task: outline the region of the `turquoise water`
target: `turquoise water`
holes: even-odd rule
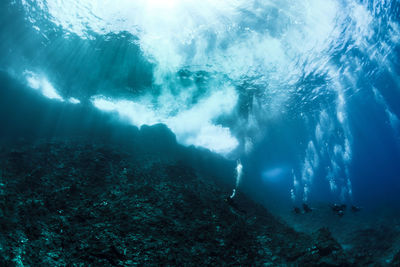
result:
[[[318,201],[336,202],[367,206],[399,204],[400,178],[400,82],[399,78],[400,8],[398,1],[309,0],[305,1],[198,1],[192,0],[106,1],[102,2],[63,0],[10,0],[0,3],[0,28],[1,114],[4,136],[38,135],[57,124],[62,125],[52,133],[68,136],[83,129],[93,135],[105,134],[115,124],[136,126],[164,124],[173,132],[180,144],[209,150],[231,160],[241,159],[244,171],[240,187],[265,202],[275,201],[289,206]],[[99,126],[104,121],[112,121],[108,126]],[[61,107],[61,111],[55,115],[51,112]]]

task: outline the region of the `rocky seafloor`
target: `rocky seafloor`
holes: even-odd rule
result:
[[[394,255],[391,261],[380,262],[380,252],[369,251],[362,234],[355,242],[360,244],[352,250],[346,250],[334,239],[328,228],[322,228],[312,233],[298,232],[270,214],[265,208],[253,201],[242,192],[237,195],[234,204],[226,203],[226,198],[231,192],[233,185],[204,167],[195,166],[187,160],[188,154],[181,156],[172,155],[167,151],[146,153],[144,149],[104,142],[81,140],[46,139],[33,142],[20,141],[11,145],[2,145],[0,149],[0,266],[193,266],[363,266],[400,265],[400,253]]]

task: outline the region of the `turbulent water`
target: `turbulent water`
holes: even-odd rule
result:
[[[229,159],[242,159],[244,176],[242,183],[257,196],[274,195],[283,201],[299,203],[315,200],[369,204],[378,200],[396,202],[400,186],[400,2],[393,0],[381,1],[331,0],[279,1],[237,0],[223,1],[201,0],[113,0],[96,1],[86,0],[11,0],[0,3],[0,70],[55,104],[89,106],[110,114],[122,122],[138,126],[164,123],[175,135],[181,145],[208,149]]]

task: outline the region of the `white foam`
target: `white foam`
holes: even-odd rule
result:
[[[139,127],[143,125],[153,125],[159,123],[164,123],[174,132],[179,143],[186,145],[193,145],[206,148],[212,151],[226,155],[233,151],[238,145],[237,139],[231,135],[230,129],[214,122],[221,114],[228,114],[232,111],[236,104],[237,96],[234,89],[229,87],[214,92],[206,98],[189,108],[181,107],[181,110],[175,115],[169,115],[170,109],[168,105],[161,105],[156,108],[150,104],[141,104],[147,102],[141,99],[137,101],[123,100],[116,100],[100,96],[96,96],[92,98],[93,105],[103,111],[113,112],[117,113],[120,117],[124,118],[134,125]]]
[[[392,128],[395,132],[397,134],[400,130],[400,121],[396,114],[394,114],[386,101],[380,92],[374,87],[372,87],[372,90],[374,94],[374,96],[378,104],[382,105],[384,109],[390,124]]]
[[[353,88],[357,87],[356,73],[362,69],[362,63],[350,53],[352,49],[358,49],[376,60],[382,61],[389,70],[393,67],[387,61],[391,45],[373,43],[374,30],[380,25],[367,5],[349,0],[308,0],[295,2],[287,0],[267,0],[262,2],[250,0],[172,0],[168,1],[156,0],[106,0],[102,1],[84,0],[36,0],[37,8],[49,12],[49,19],[65,30],[66,34],[76,34],[82,38],[91,38],[93,33],[100,34],[127,32],[138,37],[137,43],[146,59],[155,65],[153,76],[155,85],[161,87],[161,95],[132,99],[94,98],[93,102],[98,108],[118,114],[137,126],[163,122],[175,133],[180,143],[205,147],[219,153],[228,154],[238,147],[239,142],[232,129],[241,129],[244,150],[248,154],[267,126],[261,125],[269,118],[276,118],[285,112],[287,102],[293,94],[303,93],[295,86],[309,75],[326,77],[327,87],[315,89],[310,99],[314,100],[327,89],[336,94],[336,119],[329,117],[327,111],[322,111],[315,129],[315,139],[314,150],[308,147],[302,166],[302,178],[309,188],[318,162],[318,152],[329,158],[332,175],[337,176],[341,170],[348,176],[348,166],[352,158],[352,136],[347,116],[347,98],[344,80]],[[239,118],[229,126],[218,123],[217,119],[222,115],[232,113],[239,98],[236,90],[242,83],[249,83],[258,89],[258,99],[249,104],[250,113],[247,119]],[[209,91],[195,104],[191,103],[192,96],[198,92],[195,86],[182,88],[175,77],[180,69],[221,74],[207,85]],[[397,22],[389,21],[390,40],[395,43],[399,40],[399,28]],[[339,67],[333,66],[332,55],[344,49],[348,49],[339,60]],[[388,2],[374,1],[374,12],[388,8]],[[393,127],[398,124],[398,117],[386,107],[389,120]],[[21,0],[31,15],[32,1]],[[307,104],[307,95],[302,95],[303,104]],[[32,80],[32,87],[39,87],[36,80]],[[336,142],[330,142],[334,137],[338,137]],[[337,180],[330,188],[336,188]],[[170,91],[181,91],[178,95]],[[398,76],[391,72],[396,81]],[[340,132],[340,136],[335,136],[335,132]],[[34,24],[39,20],[31,19]]]
[[[310,191],[310,187],[313,183],[314,174],[319,165],[319,157],[313,141],[309,141],[308,145],[306,150],[305,157],[302,169],[302,174],[301,178],[303,185],[303,200],[307,202],[309,195]]]
[[[119,116],[133,124],[139,127],[143,125],[151,125],[156,124],[162,121],[158,118],[157,118],[156,114],[152,109],[141,104],[133,101],[123,100],[118,100],[108,99],[102,96],[93,97],[92,102],[94,106],[101,110],[111,112],[116,112]]]
[[[25,71],[23,74],[29,87],[33,89],[38,90],[42,93],[42,95],[50,99],[52,99],[60,101],[65,101],[62,97],[53,86],[47,79],[46,77],[38,75],[39,74],[29,71]]]
[[[291,190],[290,188],[290,193],[292,201],[295,202],[296,201],[296,197],[293,187]]]
[[[68,100],[69,103],[74,104],[79,104],[82,102],[78,99],[73,97],[70,97]]]
[[[243,172],[243,166],[240,161],[240,160],[237,161],[236,172],[236,188],[238,188],[242,178]]]

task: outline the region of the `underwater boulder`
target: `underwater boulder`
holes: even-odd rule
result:
[[[400,249],[395,255],[392,260],[391,264],[393,265],[391,266],[400,266]]]
[[[339,243],[333,238],[331,232],[327,229],[329,228],[320,228],[317,232],[316,242],[315,246],[319,255],[323,257],[326,256],[337,253],[338,251],[342,250],[342,249]]]

